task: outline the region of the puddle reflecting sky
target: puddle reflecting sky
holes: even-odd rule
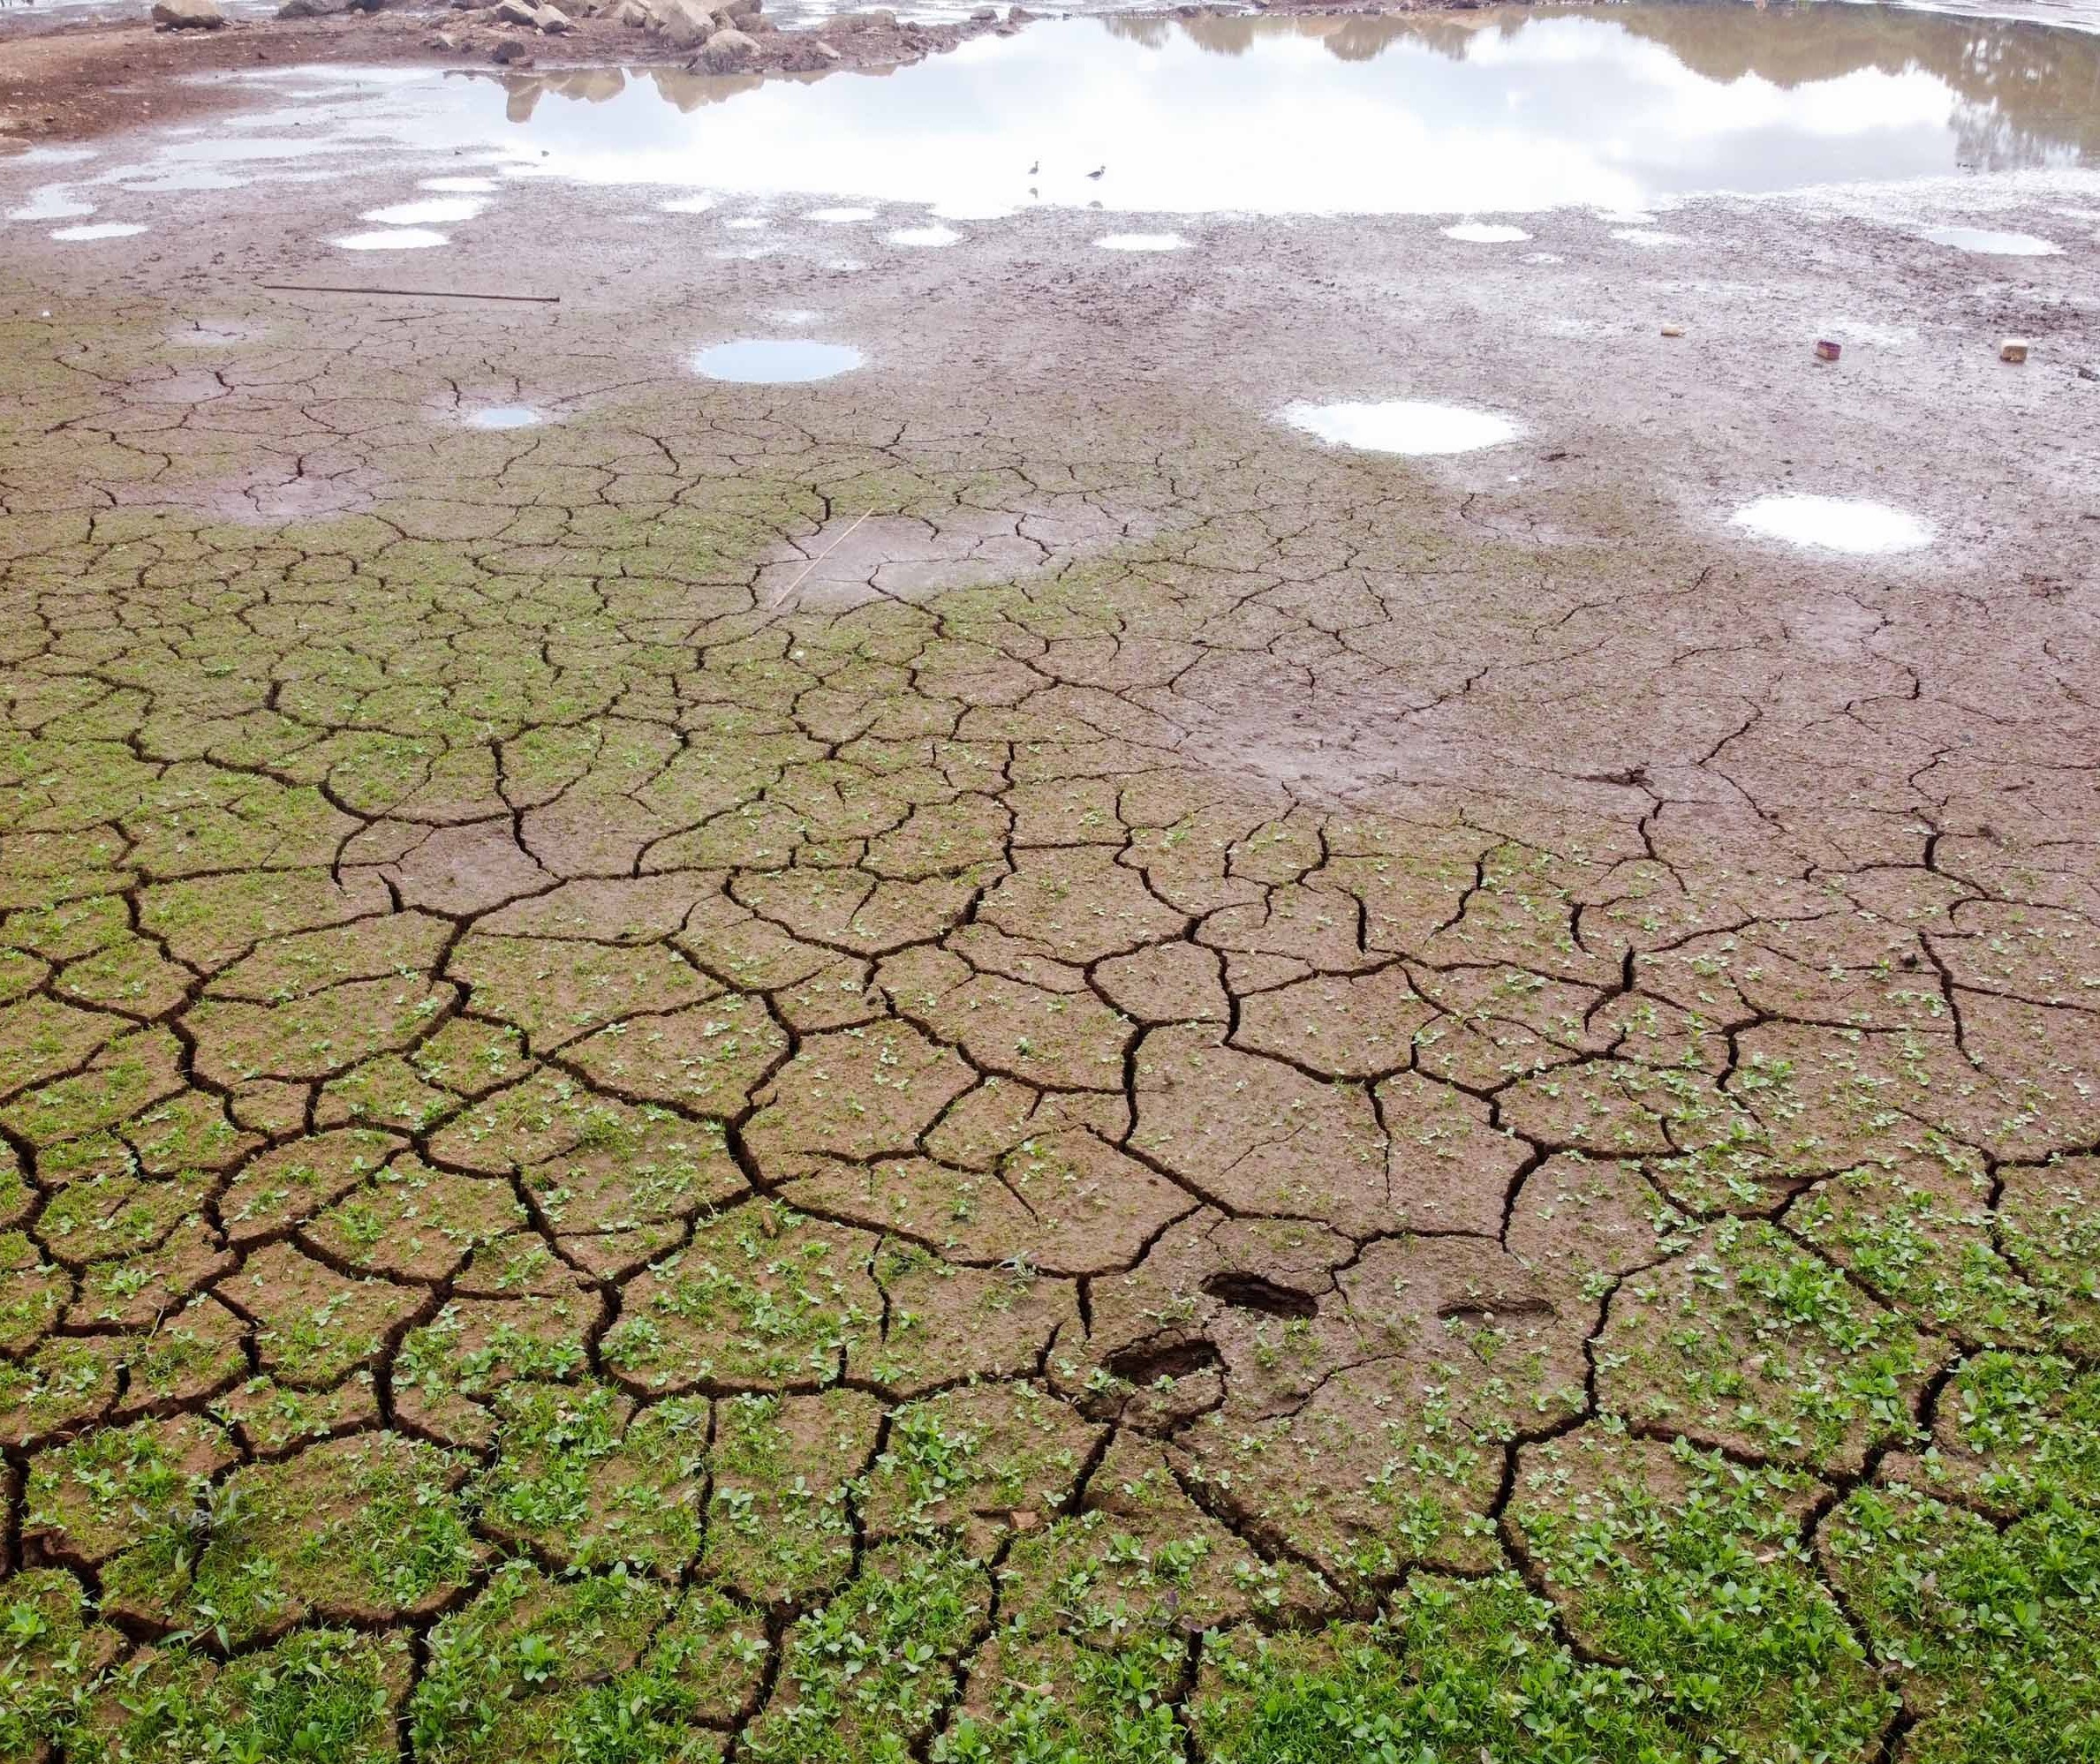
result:
[[[1736,510],[1731,523],[1753,533],[1794,545],[1862,555],[1884,554],[1917,549],[1930,543],[1934,534],[1931,525],[1907,511],[1863,499],[1789,493],[1763,496]]]
[[[832,378],[862,366],[863,353],[852,346],[798,340],[744,339],[721,343],[700,351],[693,359],[694,371],[706,378],[733,383],[757,384],[806,383]]]
[[[1516,424],[1495,413],[1432,403],[1397,400],[1369,403],[1293,403],[1279,413],[1285,422],[1332,445],[1361,451],[1424,456],[1464,453],[1506,443],[1522,433]]]
[[[1700,191],[1770,192],[1820,184],[2100,161],[2100,37],[1864,5],[1759,10],[1730,4],[1617,5],[1608,12],[1500,10],[1415,18],[1113,19],[1043,23],[900,70],[769,79],[600,69],[535,75],[308,70],[254,78],[270,108],[161,146],[152,170],[194,162],[267,173],[271,160],[336,153],[353,142],[474,155],[511,177],[935,205],[945,218],[1001,214],[1040,203],[1136,213],[1401,212],[1486,215],[1574,205],[1627,209]]]

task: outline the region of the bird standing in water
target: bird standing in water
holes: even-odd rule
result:
[[[1098,180],[1105,175],[1106,164],[1087,174],[1088,178]]]

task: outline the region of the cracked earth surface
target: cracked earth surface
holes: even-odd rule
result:
[[[205,273],[215,241],[169,241],[104,294],[59,252],[9,263],[0,418],[0,1756],[79,1760],[2068,1760],[2100,1756],[2100,892],[2095,886],[2094,584],[2074,541],[2078,470],[1983,402],[2034,515],[1998,508],[1990,540],[1897,567],[1756,552],[1681,515],[1714,449],[1659,493],[1637,484],[1612,416],[1484,467],[1333,454],[1265,419],[1261,375],[1217,345],[1256,298],[1277,303],[1276,360],[1369,378],[1382,346],[1351,329],[1350,229],[1302,227],[1263,290],[1161,265],[1110,312],[1077,220],[986,268],[879,270],[824,300],[891,362],[817,388],[717,387],[677,373],[691,297],[617,241],[587,247],[599,298],[549,313],[271,302]],[[437,418],[467,396],[535,399],[559,421],[495,434]],[[1938,382],[1831,422],[1802,457],[1884,419],[1922,433]],[[1915,262],[1846,268],[1914,315],[1947,295]],[[732,317],[811,272],[773,264],[720,272]],[[1627,393],[1628,431],[1697,389],[1667,363]],[[1782,215],[1710,221],[1709,247],[1756,260]],[[913,328],[930,286],[970,309],[939,338]]]

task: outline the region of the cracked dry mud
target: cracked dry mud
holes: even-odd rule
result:
[[[2046,534],[1897,573],[1734,550],[1605,473],[1566,490],[1325,452],[1200,386],[999,388],[1004,367],[899,343],[913,366],[808,388],[700,387],[666,367],[691,319],[663,284],[616,313],[397,312],[178,289],[182,247],[132,290],[42,320],[29,272],[10,266],[0,489],[6,701],[0,820],[0,1754],[11,1759],[1486,1760],[2090,1759],[2100,1746],[2100,1184],[2092,583],[2029,572]],[[474,434],[430,414],[490,385],[563,408],[543,428]],[[1076,296],[992,281],[989,320],[1069,340]]]

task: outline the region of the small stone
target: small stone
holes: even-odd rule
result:
[[[328,16],[336,10],[330,0],[284,0],[284,4],[278,8],[275,16],[281,20],[296,20]]]
[[[1815,346],[1815,354],[1817,359],[1827,362],[1834,362],[1839,359],[1841,353],[1841,345],[1833,340],[1824,339],[1817,341]]]
[[[491,54],[492,60],[501,64],[511,64],[522,62],[529,62],[530,57],[523,42],[516,39],[507,39],[497,45]]]
[[[2100,381],[2100,368],[2081,365],[2076,370],[2079,379],[2089,381]]]
[[[1685,330],[1683,327],[1676,325],[1666,325],[1661,328],[1660,335],[1666,338],[1680,338],[1685,335]]]
[[[458,46],[457,41],[449,34],[442,32],[434,35],[429,41],[430,47],[442,52],[450,53],[457,52]]]
[[[835,47],[822,40],[818,40],[812,46],[812,52],[821,60],[827,63],[835,63],[841,59],[841,53]]]
[[[194,29],[215,30],[224,26],[225,18],[215,0],[158,0],[152,9],[151,18],[156,23],[172,30]]]
[[[1998,349],[1998,358],[2001,362],[2016,365],[2027,362],[2029,351],[2029,344],[2027,340],[2019,338],[2007,338],[2001,341]]]

